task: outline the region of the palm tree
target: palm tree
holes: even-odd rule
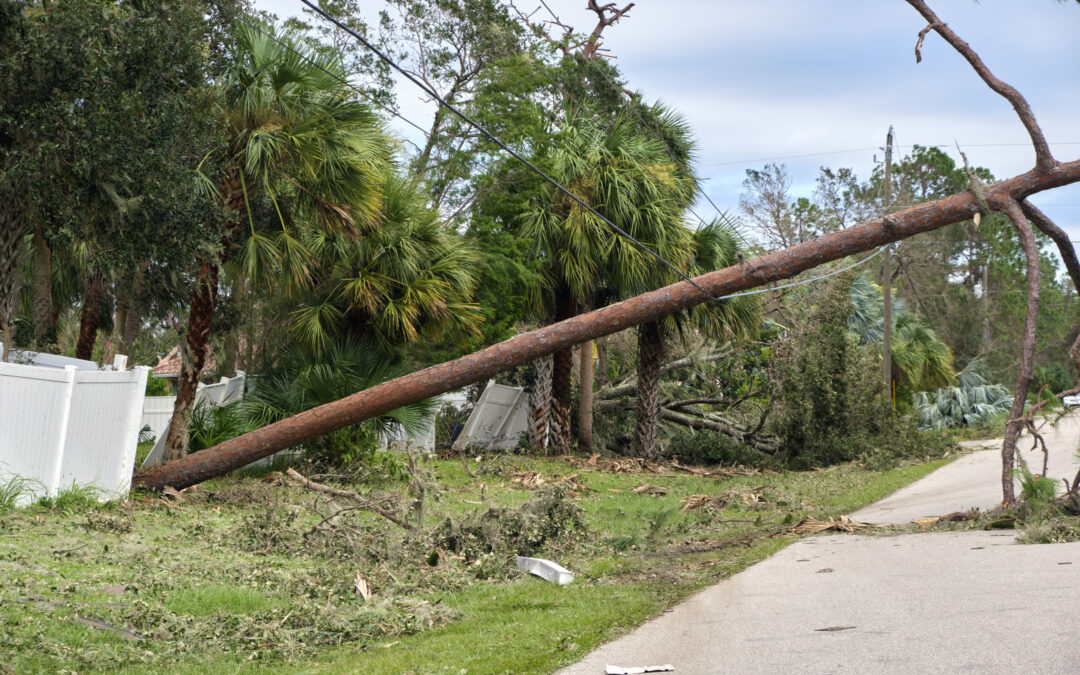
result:
[[[920,317],[909,310],[902,300],[893,295],[893,332],[890,351],[893,365],[893,380],[910,393],[945,386],[951,383],[955,376],[952,351]],[[848,329],[864,344],[880,343],[883,338],[883,294],[880,287],[872,282],[865,274],[854,278],[850,292],[852,312],[848,322]]]
[[[607,127],[594,118],[577,115],[570,116],[548,161],[552,177],[618,226],[674,264],[684,266],[690,251],[690,235],[684,228],[675,227],[693,182],[678,169],[661,141],[643,133],[640,124],[623,111]],[[656,287],[660,278],[656,261],[625,238],[614,234],[605,223],[560,192],[552,190],[542,197],[525,218],[523,234],[537,241],[546,277],[546,319],[560,321],[574,316],[605,287],[619,294],[630,294],[633,290]],[[553,450],[559,454],[570,451],[570,426],[572,349],[562,349],[553,354],[550,438]]]
[[[478,254],[471,244],[439,220],[438,214],[426,206],[426,198],[419,186],[393,174],[386,178],[378,228],[358,238],[344,231],[309,230],[303,242],[314,256],[311,266],[311,288],[293,315],[292,330],[304,344],[317,351],[324,348],[343,332],[377,342],[388,350],[395,345],[415,343],[422,338],[434,341],[448,336],[469,337],[477,335],[481,315],[471,301],[477,278]]]
[[[673,332],[695,331],[712,340],[743,340],[751,335],[761,319],[757,302],[752,295],[699,305],[686,314],[671,315],[662,320],[639,326],[637,388],[638,394],[633,449],[635,456],[651,458],[656,456],[659,412],[660,375],[665,356],[665,336]],[[734,231],[719,220],[714,220],[693,232],[692,239],[693,256],[686,271],[690,275],[697,275],[737,264],[741,257],[740,245]]]
[[[346,75],[338,61],[287,36],[274,39],[270,30],[239,24],[234,27],[230,61],[223,83],[221,116],[224,128],[224,143],[206,158],[217,165],[216,174],[201,174],[203,189],[216,193],[225,216],[220,250],[203,258],[198,271],[190,310],[175,410],[167,441],[166,461],[183,455],[196,386],[205,361],[212,317],[217,303],[219,270],[222,264],[233,261],[253,281],[267,273],[282,272],[301,279],[308,274],[308,255],[299,240],[298,228],[306,226],[353,232],[374,227],[381,202],[382,174],[391,154],[377,117],[363,104],[355,100],[344,83]],[[276,217],[256,219],[260,199]],[[264,220],[275,223],[269,231]]]
[[[1009,411],[1012,401],[1012,395],[1008,388],[1000,384],[990,383],[989,370],[984,363],[976,359],[970,362],[956,377],[956,383],[930,391],[915,392],[913,398],[920,429],[934,429],[981,424]]]

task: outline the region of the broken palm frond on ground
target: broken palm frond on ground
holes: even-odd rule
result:
[[[768,502],[762,494],[773,486],[770,485],[761,485],[748,492],[741,492],[737,490],[727,490],[717,495],[695,494],[682,498],[681,512],[686,512],[708,507],[719,510],[726,508],[734,500],[739,500],[743,505],[751,508],[756,507],[769,506]]]
[[[681,465],[677,460],[666,462],[653,461],[642,458],[617,458],[603,459],[598,452],[587,459],[566,455],[553,458],[583,470],[623,474],[633,474],[646,473],[661,476],[671,476],[688,475],[709,478],[727,478],[758,475],[766,472],[754,469],[722,467],[702,467]]]
[[[894,531],[895,527],[862,523],[851,520],[849,516],[844,515],[835,520],[831,518],[827,521],[823,521],[808,516],[786,532],[789,534],[802,535],[817,534],[822,532],[831,531],[847,533],[866,533],[874,531],[890,530]]]
[[[564,489],[568,495],[576,497],[588,492],[595,492],[594,489],[578,481],[578,473],[569,476],[544,478],[539,471],[518,471],[510,474],[512,484],[523,489],[533,490],[543,487],[556,487]]]

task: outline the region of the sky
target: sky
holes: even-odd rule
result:
[[[705,190],[720,209],[736,215],[746,169],[759,169],[767,162],[783,163],[793,178],[792,197],[810,196],[821,167],[851,167],[864,180],[882,157],[887,130],[892,124],[899,157],[909,152],[912,144],[937,145],[958,160],[957,142],[973,165],[988,167],[998,180],[1029,170],[1035,163],[1029,137],[1008,102],[987,88],[964,59],[935,34],[928,35],[922,48],[923,63],[916,64],[914,46],[925,21],[904,0],[640,0],[620,22],[604,30],[604,45],[614,56],[629,86],[651,100],[659,99],[685,114],[698,140],[698,166]],[[929,0],[934,12],[978,52],[993,73],[1025,95],[1058,161],[1080,158],[1080,5],[1043,0]],[[1080,243],[1080,184],[1038,194],[1030,199]],[[436,105],[404,79],[397,87],[401,114],[427,128]],[[590,32],[596,21],[583,0],[547,0],[547,5],[565,23]],[[283,17],[302,14],[300,0],[254,0],[257,7]],[[538,20],[551,18],[538,0],[515,0],[518,7]],[[384,4],[378,0],[359,0],[366,15],[374,19]],[[417,141],[420,134],[397,120],[390,127],[399,135]],[[707,218],[716,213],[704,202],[694,209]]]

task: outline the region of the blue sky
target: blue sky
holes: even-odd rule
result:
[[[721,209],[736,211],[746,169],[760,168],[767,160],[785,164],[794,178],[793,196],[809,196],[820,167],[850,167],[866,178],[892,124],[901,155],[913,144],[940,145],[953,156],[958,141],[974,165],[986,166],[1000,179],[1028,170],[1034,163],[1028,137],[1009,104],[986,87],[966,62],[936,35],[928,35],[922,50],[923,62],[916,65],[913,48],[924,20],[904,0],[640,0],[621,22],[605,30],[605,46],[611,50],[631,87],[651,99],[660,99],[687,115],[699,140],[699,173],[706,178],[706,191]],[[1080,5],[1042,0],[930,0],[936,13],[978,51],[993,73],[1025,94],[1058,160],[1080,158]],[[1036,195],[1032,200],[1080,242],[1080,184]],[[399,86],[399,104],[403,115],[426,127],[435,107],[406,81]],[[546,0],[563,22],[585,32],[596,23],[583,0]],[[256,0],[255,6],[282,16],[301,14],[300,0]],[[547,18],[538,0],[517,0],[519,9]],[[377,0],[360,0],[372,18],[384,5]],[[401,136],[419,135],[400,122],[392,126]],[[711,214],[711,207],[699,204],[698,213]]]

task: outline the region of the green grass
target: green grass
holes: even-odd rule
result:
[[[572,662],[596,646],[627,631],[703,587],[738,572],[792,541],[782,531],[808,514],[820,518],[846,514],[918,478],[948,460],[873,473],[852,464],[820,471],[714,479],[686,475],[620,474],[580,471],[560,461],[507,457],[473,466],[482,474],[471,478],[457,461],[433,461],[422,464],[433,486],[425,503],[425,534],[409,534],[371,513],[354,511],[339,518],[348,536],[309,534],[321,518],[312,511],[313,493],[264,478],[229,478],[210,481],[180,503],[140,494],[132,502],[104,504],[70,495],[65,502],[0,512],[0,663],[20,672],[274,672],[459,673],[546,672]],[[587,530],[549,540],[539,555],[560,561],[578,575],[574,583],[562,588],[516,572],[510,550],[467,560],[444,554],[442,565],[427,566],[434,552],[427,534],[445,520],[468,522],[491,506],[517,508],[534,495],[511,482],[514,470],[534,470],[549,478],[575,474],[590,490],[575,498]],[[723,511],[679,512],[681,499],[690,494],[732,495]],[[351,487],[399,499],[407,486],[379,479]],[[352,589],[357,572],[369,579],[376,596],[366,604]],[[650,496],[631,492],[645,482],[668,489],[664,496]],[[78,622],[77,616],[104,622],[120,630],[99,629]],[[766,503],[749,505],[737,496],[756,490]],[[406,504],[398,513],[416,521]],[[127,639],[123,630],[144,637],[141,641]]]

